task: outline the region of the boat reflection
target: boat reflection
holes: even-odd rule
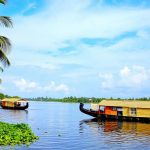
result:
[[[123,122],[115,121],[102,121],[95,119],[87,119],[89,120],[84,120],[80,121],[80,129],[81,131],[85,129],[84,128],[85,125],[89,127],[94,131],[99,132],[100,129],[104,134],[107,133],[107,134],[109,133],[113,134],[111,133],[117,133],[121,132],[123,134],[130,134],[143,135],[141,134],[146,135],[150,135],[150,124],[146,123],[134,122],[129,122],[121,121]]]
[[[1,121],[4,121],[12,123],[27,122],[28,120],[28,110],[12,110],[0,109],[0,115],[1,113],[0,117]]]

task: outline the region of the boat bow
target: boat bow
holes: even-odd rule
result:
[[[84,113],[93,117],[97,117],[98,116],[98,112],[90,109],[87,109],[83,108],[84,104],[82,103],[81,102],[79,107],[80,111]]]

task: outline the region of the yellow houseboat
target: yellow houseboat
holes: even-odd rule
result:
[[[91,109],[87,109],[83,108],[83,104],[81,102],[80,107],[81,112],[82,112],[91,116],[103,119],[113,119],[124,120],[141,121],[145,121],[150,122],[150,101],[146,101],[126,100],[104,100],[97,104],[91,104]]]
[[[6,98],[2,100],[1,99],[0,104],[3,109],[7,109],[22,110],[27,109],[29,105],[27,100],[26,99],[16,98]]]

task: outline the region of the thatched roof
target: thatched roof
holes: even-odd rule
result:
[[[26,102],[27,100],[19,98],[6,98],[0,101],[4,102]]]
[[[132,100],[105,100],[101,101],[98,105],[107,106],[122,107],[138,108],[150,108],[150,101],[146,101]]]

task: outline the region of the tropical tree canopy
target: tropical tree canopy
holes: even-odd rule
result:
[[[0,36],[0,60],[1,64],[5,67],[10,65],[10,62],[6,55],[7,55],[11,48],[11,44],[8,38],[4,36]],[[7,27],[12,27],[12,21],[10,17],[6,16],[0,16],[0,25],[9,28]],[[0,1],[1,4],[5,4],[6,2],[6,0],[0,0]],[[3,71],[3,69],[0,65],[0,70]]]
[[[7,59],[7,54],[8,54],[11,48],[11,44],[9,39],[7,37],[0,35],[0,65],[1,63],[0,67],[0,71],[4,72],[3,71],[3,67],[6,67],[10,65],[10,62],[8,58]],[[12,21],[10,17],[6,16],[0,16],[0,26],[7,27],[5,28],[12,27]],[[0,0],[0,4],[5,4],[6,2],[6,0]],[[1,78],[0,81],[1,83]]]
[[[0,3],[5,4],[6,2],[6,0],[0,0]]]

